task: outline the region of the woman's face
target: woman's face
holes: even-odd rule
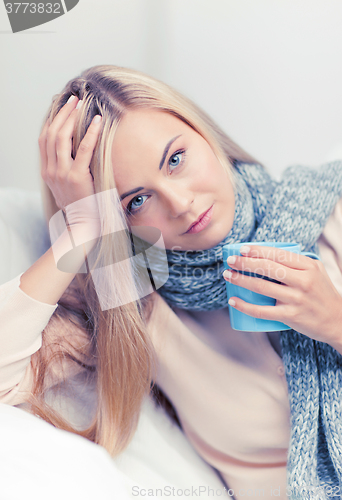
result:
[[[127,112],[122,119],[115,134],[112,156],[115,182],[130,226],[151,226],[160,230],[163,236],[165,248],[179,250],[202,250],[211,248],[220,242],[229,232],[233,224],[235,203],[232,184],[211,148],[205,139],[182,121],[168,113],[152,109],[135,109]],[[192,230],[188,230],[204,213],[210,211]]]

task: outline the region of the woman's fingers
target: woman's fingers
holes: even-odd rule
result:
[[[96,144],[101,128],[102,117],[100,115],[96,115],[93,119],[87,131],[78,148],[75,160],[73,163],[72,170],[76,174],[83,174],[87,171],[89,171],[89,167]]]
[[[298,282],[298,270],[294,270],[284,265],[268,259],[233,256],[227,259],[228,265],[235,270],[256,274],[270,278],[290,286]]]
[[[251,245],[247,244],[241,247],[240,252],[245,256],[256,258],[263,258],[293,269],[307,269],[309,263],[308,258],[302,255],[298,254],[278,248],[265,246]],[[246,248],[249,251],[245,251]]]
[[[228,257],[227,262],[230,267],[236,270],[262,275],[290,286],[300,286],[301,280],[305,280],[306,272],[320,266],[320,261],[312,259],[308,257],[291,252],[270,247],[260,247],[254,248],[254,244],[247,253],[243,253],[243,256],[232,256]]]
[[[281,305],[276,307],[272,306],[261,306],[253,304],[248,303],[237,297],[234,297],[228,301],[235,309],[239,311],[255,318],[276,321],[286,322],[285,310],[285,306]],[[284,311],[284,317],[282,316]]]
[[[57,134],[56,139],[56,146],[57,168],[59,175],[67,174],[69,172],[73,162],[72,155],[72,138],[78,112],[78,109],[74,109],[70,114],[68,118]]]
[[[226,270],[223,274],[224,279],[233,284],[246,289],[250,290],[259,294],[267,296],[283,302],[287,302],[292,297],[294,292],[289,287],[279,284],[271,282],[265,279],[254,277],[247,276],[232,270]]]
[[[57,162],[56,139],[58,133],[62,127],[66,122],[76,107],[78,102],[77,96],[71,96],[68,101],[61,109],[53,120],[48,128],[47,135],[47,171],[49,175],[53,174],[57,168]]]

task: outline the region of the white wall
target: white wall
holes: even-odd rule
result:
[[[122,65],[144,71],[174,86],[196,102],[212,115],[233,139],[264,163],[277,175],[289,164],[298,163],[314,166],[324,161],[329,151],[342,140],[341,54],[342,50],[342,2],[333,0],[103,0],[99,2],[80,0],[79,4],[65,16],[26,32],[12,34],[4,9],[0,4],[0,61],[1,65],[0,120],[0,186],[17,186],[33,189],[39,188],[39,160],[37,142],[41,123],[52,96],[62,88],[66,81],[91,65],[105,63]]]
[[[211,114],[237,142],[273,170],[278,172],[290,164],[297,163],[316,165],[323,161],[328,151],[338,142],[342,142],[342,2],[326,0],[188,0],[172,0],[168,5],[168,9],[163,78],[204,106]]]

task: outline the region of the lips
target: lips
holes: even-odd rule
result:
[[[188,228],[186,232],[187,234],[191,229],[193,227],[201,221],[210,210],[211,210],[212,206],[211,207],[200,215],[197,220],[192,223]]]

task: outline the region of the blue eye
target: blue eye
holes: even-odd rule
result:
[[[127,206],[127,210],[132,213],[135,212],[139,211],[143,204],[144,203],[143,198],[148,198],[148,196],[146,195],[138,195],[131,200]]]
[[[177,167],[182,161],[184,153],[184,151],[179,151],[170,157],[169,162],[168,162],[170,167]]]

